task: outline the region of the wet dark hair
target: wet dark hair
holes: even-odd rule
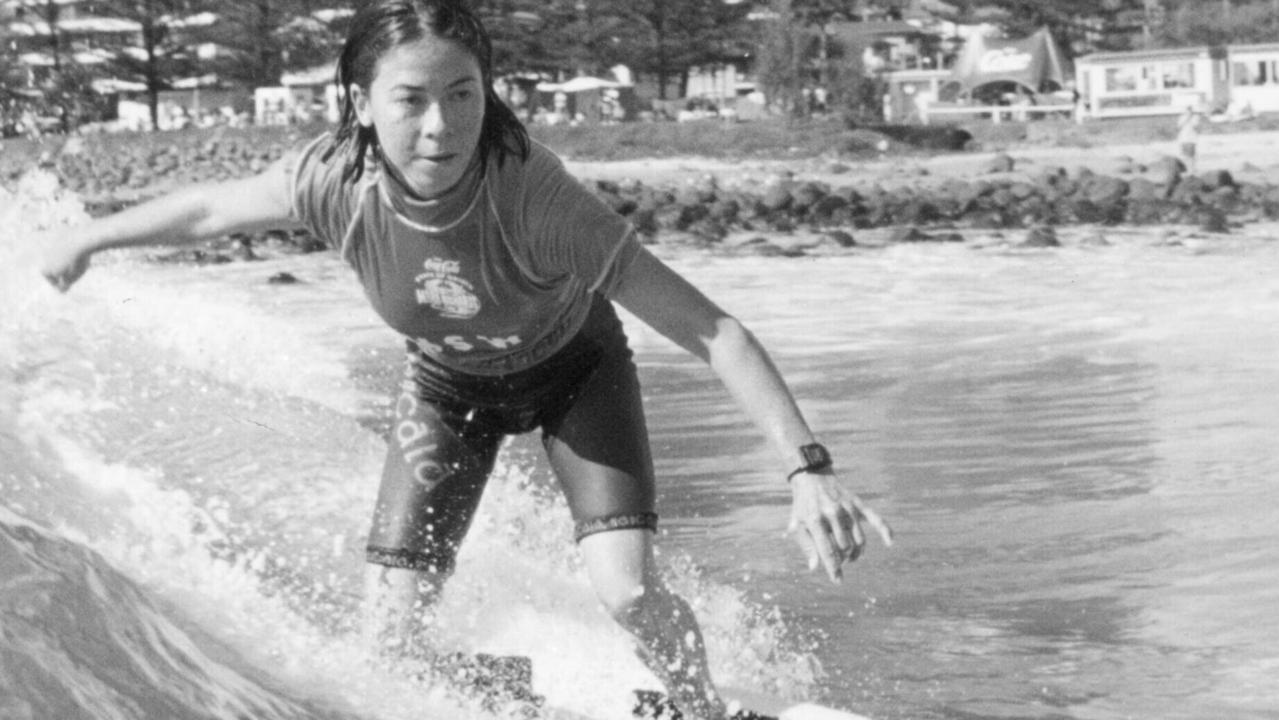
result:
[[[355,182],[362,176],[369,152],[380,161],[382,156],[375,128],[359,124],[351,89],[356,84],[367,92],[374,78],[378,63],[387,52],[402,45],[431,37],[456,42],[475,57],[481,72],[485,104],[478,149],[481,163],[486,164],[492,152],[501,164],[510,154],[526,160],[531,146],[526,130],[514,113],[497,95],[493,87],[491,41],[479,18],[459,0],[369,0],[360,6],[353,18],[337,64],[336,81],[344,93],[338,125],[333,142],[322,157],[327,160],[339,151],[345,155],[344,181]]]

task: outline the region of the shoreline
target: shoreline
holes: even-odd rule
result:
[[[570,171],[582,179],[617,181],[633,179],[652,185],[678,185],[708,174],[732,180],[733,175],[748,172],[753,176],[739,181],[748,183],[790,171],[796,180],[811,180],[836,184],[885,182],[916,183],[980,176],[995,157],[1008,154],[1022,165],[1037,167],[1059,166],[1072,170],[1085,165],[1100,174],[1119,174],[1127,164],[1149,165],[1164,157],[1176,157],[1179,151],[1174,140],[1159,139],[1145,143],[1123,142],[1084,147],[1035,143],[1016,143],[984,150],[928,154],[891,154],[875,159],[828,157],[793,159],[726,159],[689,156],[652,158],[633,160],[564,160]],[[1252,182],[1279,184],[1279,131],[1244,131],[1202,135],[1198,141],[1199,171],[1226,170]]]

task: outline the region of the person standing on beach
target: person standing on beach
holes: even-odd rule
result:
[[[1199,131],[1204,115],[1197,105],[1187,105],[1179,118],[1177,139],[1180,156],[1189,173],[1197,173],[1197,146]]]
[[[814,569],[820,564],[834,582],[863,551],[869,527],[890,544],[889,527],[835,476],[830,456],[812,433],[774,364],[750,332],[640,245],[631,226],[573,179],[556,156],[533,141],[493,90],[490,41],[482,25],[460,0],[371,0],[354,15],[336,71],[345,96],[339,125],[256,177],[187,189],[73,229],[48,244],[42,273],[63,292],[86,272],[92,254],[113,247],[192,243],[233,233],[302,226],[341,250],[381,318],[406,337],[407,358],[367,545],[369,635],[386,654],[430,658],[432,651],[424,614],[450,574],[504,436],[540,429],[546,454],[567,498],[586,571],[603,606],[638,642],[640,653],[686,718],[712,720],[730,717],[710,677],[700,632],[689,605],[665,587],[654,564],[655,480],[636,369],[613,302],[706,362],[770,441],[793,494],[791,528]]]

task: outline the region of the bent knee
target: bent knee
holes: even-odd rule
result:
[[[656,608],[660,607],[664,591],[660,585],[636,580],[632,582],[623,582],[613,583],[606,587],[596,587],[596,594],[607,613],[616,621],[626,626],[642,623]]]

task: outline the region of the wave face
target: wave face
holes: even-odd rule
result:
[[[384,453],[385,400],[400,370],[399,341],[374,318],[348,273],[333,257],[313,256],[203,268],[140,261],[149,251],[104,253],[73,291],[60,296],[38,276],[37,231],[83,220],[82,203],[38,171],[25,177],[15,191],[0,194],[0,414],[0,719],[203,719],[493,717],[448,682],[413,679],[416,667],[374,660],[360,638],[362,545]],[[630,689],[655,686],[624,636],[597,604],[571,541],[572,521],[534,442],[514,441],[504,450],[452,582],[434,612],[435,644],[444,651],[520,654],[534,659],[534,687],[554,705],[597,718],[628,718]],[[777,612],[757,604],[730,585],[709,580],[681,553],[665,555],[668,580],[698,608],[717,673],[730,683],[807,696],[820,669],[805,640],[793,634]],[[305,281],[286,288],[266,284],[265,277],[284,269]]]
[[[95,553],[0,508],[0,564],[5,582],[0,587],[0,615],[4,620],[4,644],[0,652],[0,716],[16,720],[44,718],[114,720],[167,717],[177,720],[231,720],[248,717],[271,720],[312,718],[329,714],[289,699],[209,656],[189,634],[175,625],[146,593]]]

